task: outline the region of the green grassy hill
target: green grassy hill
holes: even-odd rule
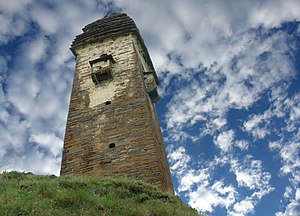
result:
[[[91,216],[95,215],[116,216],[177,216],[194,216],[198,215],[195,210],[183,204],[181,200],[173,194],[163,193],[151,185],[136,180],[120,178],[115,179],[85,176],[61,177],[36,175],[14,172],[0,174],[0,215],[12,215],[16,216],[33,215],[41,216],[48,215],[77,215],[86,215]]]

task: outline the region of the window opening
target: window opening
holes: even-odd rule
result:
[[[112,79],[113,78],[112,73],[112,64],[116,62],[114,60],[112,56],[112,55],[103,54],[98,58],[91,61],[89,61],[92,71],[91,76],[92,80],[94,83],[96,85],[103,81]]]
[[[109,148],[115,148],[115,143],[110,143],[109,146]]]
[[[111,69],[109,68],[102,68],[98,70],[99,71],[92,72],[91,77],[92,75],[92,79],[95,84],[99,84],[100,82],[105,80],[112,79]]]

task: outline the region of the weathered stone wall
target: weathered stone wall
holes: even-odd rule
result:
[[[144,45],[139,36],[132,32],[85,43],[81,41],[79,45],[74,46],[72,51],[76,54],[76,69],[74,78],[66,130],[62,163],[61,174],[86,174],[106,176],[126,176],[144,180],[158,186],[164,190],[173,190],[173,187],[159,123],[156,112],[155,103],[151,102],[145,83],[146,78],[144,72],[153,69],[152,62],[149,66]],[[110,54],[115,61],[112,65],[112,79],[103,81],[97,85],[91,79],[92,68],[89,62],[104,54]],[[156,75],[152,74],[152,85],[155,86]]]

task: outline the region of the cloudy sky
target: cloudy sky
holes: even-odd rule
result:
[[[135,20],[144,39],[161,82],[160,91],[162,98],[157,105],[176,193],[188,204],[199,211],[214,216],[270,215],[283,216],[300,216],[300,27],[300,0],[294,0],[125,0],[43,0],[0,0],[0,171],[10,170],[29,171],[40,174],[59,174],[64,132],[74,70],[75,60],[69,48],[72,41],[85,25],[100,18],[112,11],[125,12]]]

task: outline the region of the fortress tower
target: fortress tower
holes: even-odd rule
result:
[[[77,36],[70,47],[76,58],[76,67],[65,134],[64,147],[61,170],[61,175],[72,174],[84,174],[104,176],[124,176],[142,180],[156,185],[164,191],[169,190],[174,191],[170,173],[155,105],[159,98],[157,91],[157,86],[159,82],[143,40],[133,20],[125,14],[114,13],[88,25],[83,28],[83,33]]]

